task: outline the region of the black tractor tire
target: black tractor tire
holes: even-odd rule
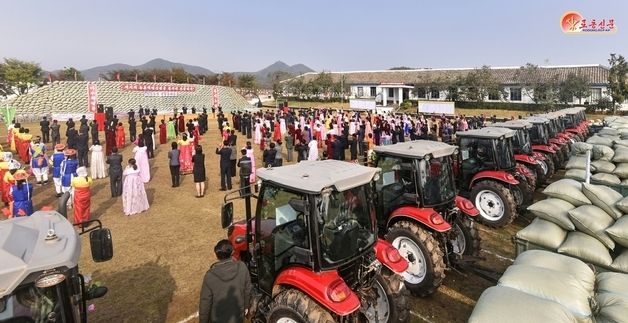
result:
[[[557,170],[553,161],[552,154],[548,153],[545,153],[544,155],[546,159],[545,161],[547,165],[548,169],[548,174],[549,174],[546,178],[546,183],[550,183],[549,182]]]
[[[377,284],[379,284],[382,288],[389,305],[388,319],[385,321],[378,321],[381,322],[398,323],[407,322],[409,318],[409,306],[408,301],[409,293],[404,284],[404,281],[402,276],[393,272],[387,268],[383,267],[380,274],[376,276]]]
[[[465,215],[460,215],[454,222],[452,225],[452,234],[457,231],[461,232],[462,236],[464,237],[464,241],[465,245],[460,255],[467,256],[479,256],[480,252],[480,244],[481,240],[480,237],[479,232],[475,225],[475,222],[471,220],[472,219]],[[456,253],[452,248],[449,249],[453,252]]]
[[[530,175],[531,176],[525,176],[528,183],[533,189],[533,192],[538,186],[538,178],[536,170],[534,166],[527,164],[523,164],[524,167],[529,171]]]
[[[545,174],[545,173],[542,166],[538,163],[542,162],[543,163],[547,166],[547,165],[546,161],[537,161],[537,163],[534,167],[534,171],[537,177],[537,183],[536,187],[537,189],[541,187],[544,183],[546,183],[548,179],[550,174],[549,172],[549,168],[546,169],[548,170],[547,174]]]
[[[477,219],[482,223],[493,228],[499,228],[504,227],[512,222],[516,218],[517,214],[516,210],[517,206],[512,191],[507,187],[501,183],[491,180],[484,180],[475,184],[472,189],[470,195],[470,199],[478,209],[480,212]],[[503,204],[503,214],[496,219],[488,219],[483,208],[475,201],[481,191],[489,191],[498,196],[501,201],[493,201]]]
[[[396,238],[403,237],[409,240],[414,244],[413,249],[417,248],[425,262],[425,275],[420,282],[413,283],[406,280],[405,285],[410,292],[415,296],[424,297],[433,294],[441,284],[445,276],[444,254],[435,238],[430,233],[414,222],[406,221],[399,221],[389,228],[388,232],[384,238],[399,249],[399,245],[393,243]],[[417,256],[413,256],[414,259],[409,259],[408,254],[401,253],[402,257],[409,261],[410,265],[420,260]]]
[[[299,290],[295,289],[286,289],[274,298],[270,306],[271,308],[268,316],[267,323],[275,323],[284,318],[289,318],[299,323],[332,323],[336,321],[328,310],[324,308],[311,298]]]

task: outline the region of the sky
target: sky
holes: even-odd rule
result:
[[[0,57],[11,57],[40,63],[46,71],[72,66],[80,70],[115,63],[138,65],[157,57],[172,61],[206,67],[215,72],[256,71],[278,60],[291,64],[302,63],[318,71],[374,70],[400,66],[441,68],[446,67],[517,66],[530,62],[538,65],[605,64],[611,52],[628,56],[628,0],[530,0],[522,1],[492,0],[374,1],[333,0],[302,1],[294,0],[234,0],[226,1],[198,0],[122,0],[78,1],[14,0],[3,3],[0,13]],[[559,25],[561,15],[573,9],[587,18],[614,19],[618,32],[608,35],[567,35],[562,32]]]

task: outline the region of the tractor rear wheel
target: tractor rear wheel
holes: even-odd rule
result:
[[[516,216],[516,209],[517,205],[514,198],[512,191],[500,183],[492,180],[487,180],[476,183],[473,187],[470,194],[470,198],[478,209],[480,213],[479,220],[484,224],[490,227],[496,228],[500,228],[505,226],[512,222]]]
[[[548,170],[548,175],[546,178],[546,182],[548,182],[555,173],[556,172],[556,168],[554,163],[553,161],[552,154],[546,153],[544,155],[546,159],[545,162],[547,166]]]
[[[533,189],[533,190],[536,189],[537,185],[540,185],[535,167],[527,164],[522,165],[528,170],[530,174],[529,176],[525,176],[528,183]]]
[[[361,314],[365,316],[367,322],[387,322],[391,323],[396,322],[407,322],[409,314],[408,301],[408,290],[405,288],[402,276],[393,272],[384,266],[380,273],[376,277],[373,288],[375,289],[377,299],[375,304],[363,309]]]
[[[453,222],[452,227],[451,238],[449,242],[451,251],[456,254],[466,256],[479,256],[480,250],[480,239],[479,232],[475,226],[475,223],[467,216],[461,215]]]
[[[534,166],[534,169],[537,175],[537,188],[539,187],[548,181],[551,175],[549,172],[548,166],[545,160],[537,160],[537,165]]]
[[[406,286],[410,292],[414,295],[422,297],[427,296],[435,292],[442,282],[445,276],[445,266],[443,258],[443,253],[438,243],[431,234],[417,224],[409,221],[399,221],[391,227],[385,237],[400,253],[409,263],[409,267],[402,275]]]
[[[333,316],[324,308],[311,298],[299,290],[293,289],[286,289],[274,298],[271,304],[267,322],[270,323],[331,323],[335,322]]]

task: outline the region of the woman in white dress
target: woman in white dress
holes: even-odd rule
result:
[[[91,165],[90,170],[92,179],[98,179],[107,177],[104,159],[103,147],[102,147],[97,139],[89,149],[91,152]]]
[[[133,148],[134,158],[136,165],[139,170],[139,175],[144,183],[148,183],[150,180],[150,171],[147,152],[147,148],[144,144],[143,140],[139,141],[139,145]]]
[[[318,160],[319,155],[318,154],[318,145],[317,141],[313,139],[308,144],[309,151],[308,152],[308,161],[314,161]]]
[[[259,119],[258,119],[255,125],[254,142],[257,145],[259,145],[261,141],[261,123]]]

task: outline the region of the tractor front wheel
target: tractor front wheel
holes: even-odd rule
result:
[[[549,181],[556,171],[556,167],[553,160],[552,155],[553,154],[548,153],[544,154],[544,155],[546,159],[544,162],[546,163],[548,170],[548,175],[546,178],[546,183],[549,182]]]
[[[454,221],[449,242],[451,251],[456,254],[466,256],[479,256],[480,250],[480,239],[479,232],[475,226],[475,223],[468,217],[462,215]]]
[[[377,275],[373,287],[376,293],[376,302],[363,309],[362,313],[365,317],[367,322],[407,322],[409,314],[407,295],[408,291],[404,285],[404,281],[402,277],[383,266],[381,273]]]
[[[392,244],[408,262],[409,266],[407,270],[402,274],[406,286],[410,291],[414,295],[422,297],[427,296],[435,292],[442,282],[445,276],[445,266],[443,258],[443,253],[437,242],[432,235],[415,223],[407,221],[399,221],[392,226],[386,235],[386,240]]]
[[[537,164],[534,168],[537,175],[537,187],[539,187],[548,181],[551,175],[549,172],[548,166],[545,160],[537,160]]]
[[[324,308],[301,291],[294,289],[287,289],[282,292],[273,299],[269,313],[267,323],[333,323],[335,321],[331,314]]]
[[[516,216],[516,209],[517,205],[512,192],[502,184],[491,180],[487,180],[476,183],[471,191],[470,197],[480,212],[479,220],[484,224],[490,227],[496,228],[500,228],[505,226],[512,222]]]

